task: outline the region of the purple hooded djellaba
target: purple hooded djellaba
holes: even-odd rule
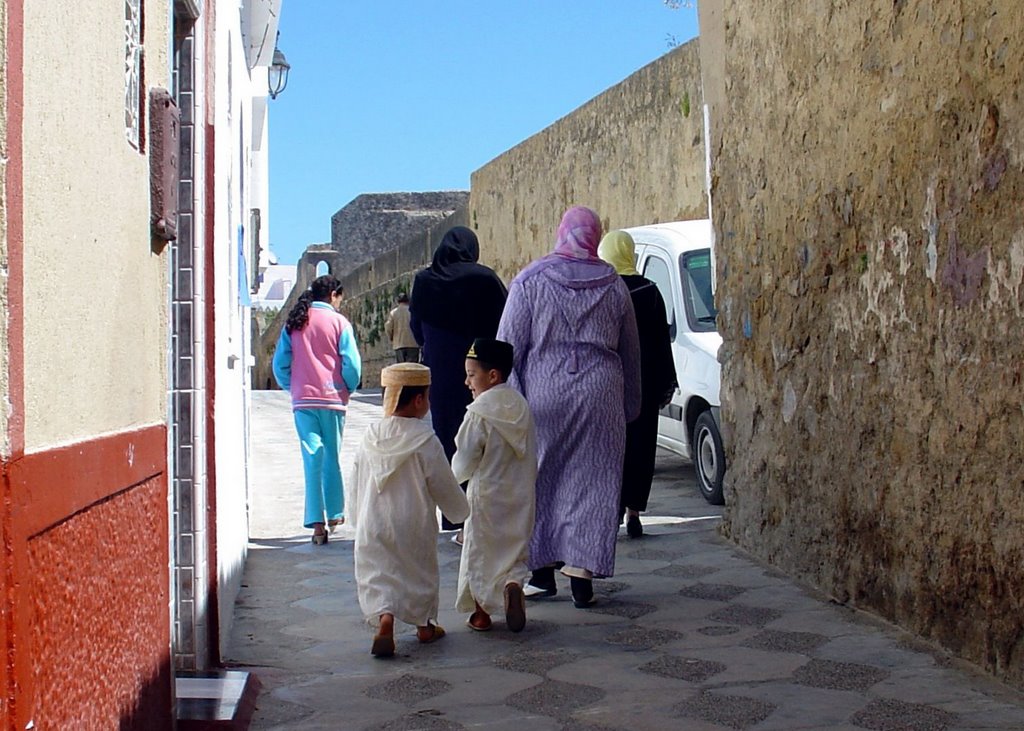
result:
[[[614,269],[596,257],[602,226],[594,211],[577,206],[565,212],[554,252],[530,264],[512,281],[497,337],[514,345],[514,368],[509,383],[526,397],[535,420],[538,449],[538,472],[536,488],[536,521],[530,545],[530,569],[536,569],[563,561],[567,568],[584,569],[597,578],[613,576],[627,422],[637,417],[640,409],[640,355],[637,328],[629,291]]]

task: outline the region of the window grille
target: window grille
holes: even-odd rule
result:
[[[142,151],[143,129],[142,98],[143,74],[143,15],[142,0],[125,0],[125,124],[127,141],[135,148]]]

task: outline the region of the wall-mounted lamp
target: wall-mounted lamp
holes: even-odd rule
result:
[[[290,67],[283,52],[280,51],[275,40],[275,46],[273,54],[272,62],[268,70],[268,89],[271,99],[275,99],[287,87],[288,77]]]

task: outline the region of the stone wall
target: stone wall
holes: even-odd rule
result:
[[[1024,490],[1022,371],[1024,360],[1024,128],[1024,19],[1018,1],[874,0],[858,3],[799,0],[786,4],[701,0],[702,37],[725,48],[723,96],[713,107],[713,216],[718,238],[718,296],[723,345],[723,405],[728,453],[726,532],[740,545],[792,574],[809,579],[844,602],[874,610],[1016,684],[1024,685]]]
[[[587,205],[599,213],[607,229],[667,221],[706,218],[705,155],[698,41],[691,41],[643,68],[562,119],[478,169],[471,177],[470,220],[480,239],[482,261],[491,266],[508,282],[527,262],[550,251],[561,214],[573,204]]]
[[[379,387],[380,369],[394,362],[394,352],[384,330],[384,325],[390,310],[396,306],[397,295],[401,292],[411,293],[415,273],[432,262],[433,253],[446,232],[453,226],[468,226],[466,209],[463,207],[397,247],[364,264],[341,278],[347,295],[340,309],[354,324],[363,361],[363,387]]]
[[[361,264],[389,250],[443,220],[457,209],[465,206],[469,196],[467,191],[430,191],[426,192],[408,192],[361,194],[333,215],[331,221],[331,246],[344,255],[343,267],[334,272],[336,276],[343,276]]]

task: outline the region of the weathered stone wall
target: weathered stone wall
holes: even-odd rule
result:
[[[874,610],[980,664],[1012,683],[1024,684],[1024,415],[1022,393],[1024,283],[1024,15],[1017,0],[874,0],[863,2],[701,0],[702,22],[718,6],[722,23],[702,28],[702,36],[725,47],[725,97],[713,113],[713,213],[718,239],[718,297],[723,344],[723,409],[729,446],[726,530],[741,546],[849,602]]]
[[[384,325],[390,310],[396,306],[397,295],[401,292],[411,293],[413,279],[416,273],[432,261],[433,253],[446,232],[453,226],[468,226],[467,213],[465,206],[397,247],[364,264],[341,278],[347,295],[340,309],[354,325],[363,361],[363,387],[378,387],[381,369],[394,362],[394,352],[384,330]]]
[[[443,220],[454,211],[465,206],[469,196],[468,191],[430,191],[426,192],[408,192],[361,194],[333,215],[331,221],[331,246],[344,255],[343,267],[334,272],[336,276],[342,276],[364,263],[417,235],[427,228]]]
[[[491,266],[508,282],[527,262],[550,251],[562,212],[573,204],[587,205],[599,213],[607,229],[667,221],[706,218],[705,156],[698,42],[693,40],[643,68],[546,129],[508,151],[475,172],[471,177],[470,220],[480,239],[482,262]]]

